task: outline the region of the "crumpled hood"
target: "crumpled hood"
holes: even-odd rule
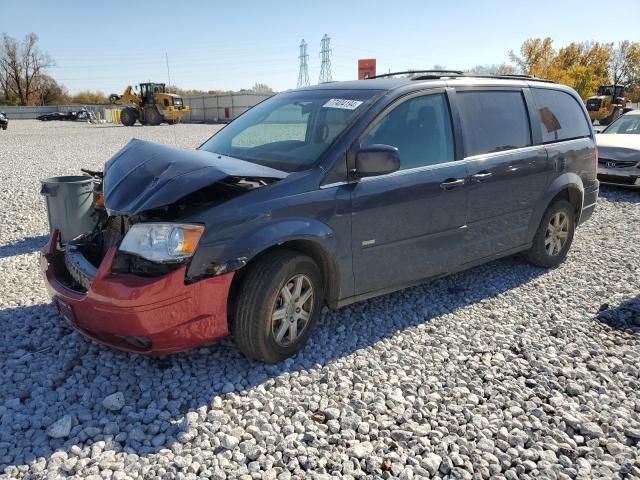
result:
[[[103,187],[105,206],[110,213],[133,215],[144,211],[169,205],[191,193],[229,177],[239,177],[281,179],[286,177],[288,173],[267,167],[237,159],[200,150],[181,149],[137,139],[133,139],[105,164]]]
[[[622,161],[640,161],[640,134],[596,134],[596,142],[598,146],[599,157]]]

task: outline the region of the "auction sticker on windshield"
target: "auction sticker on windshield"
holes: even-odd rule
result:
[[[354,110],[364,102],[358,100],[340,99],[331,99],[323,105],[323,108],[336,108],[341,109]]]

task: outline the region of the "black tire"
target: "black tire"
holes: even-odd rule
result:
[[[620,108],[616,108],[612,113],[611,117],[610,122],[611,123],[618,119],[622,114],[622,110]]]
[[[175,120],[166,120],[166,123],[169,125],[173,125],[177,123],[177,121]]]
[[[145,123],[152,126],[161,125],[163,118],[155,107],[145,107]]]
[[[132,126],[135,124],[137,117],[137,113],[135,109],[130,107],[127,107],[122,110],[120,114],[120,119],[122,124],[126,126]]]
[[[108,99],[111,104],[114,104],[121,98],[120,95],[115,94],[111,94]]]
[[[248,357],[268,363],[277,363],[295,354],[303,348],[319,316],[324,299],[324,291],[321,272],[315,262],[308,256],[289,250],[278,250],[267,254],[255,264],[243,279],[235,299],[235,313],[231,328],[232,334],[240,351]],[[278,310],[288,311],[292,318],[300,310],[295,303],[290,311],[282,302],[282,292],[286,285],[295,289],[294,280],[301,277],[312,289],[312,295],[304,305],[309,314],[307,320],[303,322],[303,328],[293,340],[287,343],[287,339],[276,340],[277,335],[283,327],[286,335],[291,336],[291,330],[285,326],[287,318],[273,320],[272,318],[279,303],[283,305]]]
[[[560,264],[565,260],[572,243],[575,231],[575,213],[573,205],[569,202],[565,200],[560,199],[553,202],[547,209],[535,234],[531,248],[525,253],[525,257],[528,262],[538,266],[549,268],[554,267]],[[566,239],[557,253],[555,252],[551,253],[547,244],[550,237],[548,233],[552,219],[558,214],[564,216],[568,222]]]

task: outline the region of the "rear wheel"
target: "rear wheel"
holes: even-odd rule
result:
[[[543,267],[553,267],[558,265],[564,261],[571,246],[575,230],[575,219],[574,208],[572,204],[565,200],[556,200],[549,207],[545,213],[534,237],[532,246],[526,254],[526,259],[532,264]]]
[[[134,125],[137,118],[137,114],[136,109],[129,107],[123,109],[120,113],[120,119],[122,124],[126,126],[130,126]]]
[[[146,107],[145,110],[145,118],[146,124],[154,126],[158,125],[162,122],[163,118],[155,107]]]
[[[232,333],[239,348],[246,356],[269,363],[279,362],[296,353],[303,348],[320,314],[323,298],[322,276],[315,262],[308,256],[287,250],[279,250],[266,255],[249,271],[240,288],[236,302],[235,315],[232,326]]]

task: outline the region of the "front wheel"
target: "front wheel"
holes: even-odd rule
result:
[[[146,107],[144,113],[145,111],[145,122],[147,125],[156,126],[161,124],[163,119],[161,115],[155,107]]]
[[[545,213],[534,237],[532,247],[525,254],[527,260],[531,263],[535,265],[547,268],[557,266],[565,260],[573,240],[575,229],[575,215],[573,205],[565,200],[556,200],[549,207]]]
[[[231,330],[239,349],[248,357],[269,363],[277,363],[295,354],[303,348],[320,314],[324,296],[320,270],[314,261],[308,256],[289,250],[280,250],[267,254],[254,265],[244,279],[235,302],[236,308]]]
[[[120,119],[122,124],[126,126],[132,126],[135,124],[137,117],[137,113],[135,109],[130,107],[128,107],[121,110],[120,115]]]

